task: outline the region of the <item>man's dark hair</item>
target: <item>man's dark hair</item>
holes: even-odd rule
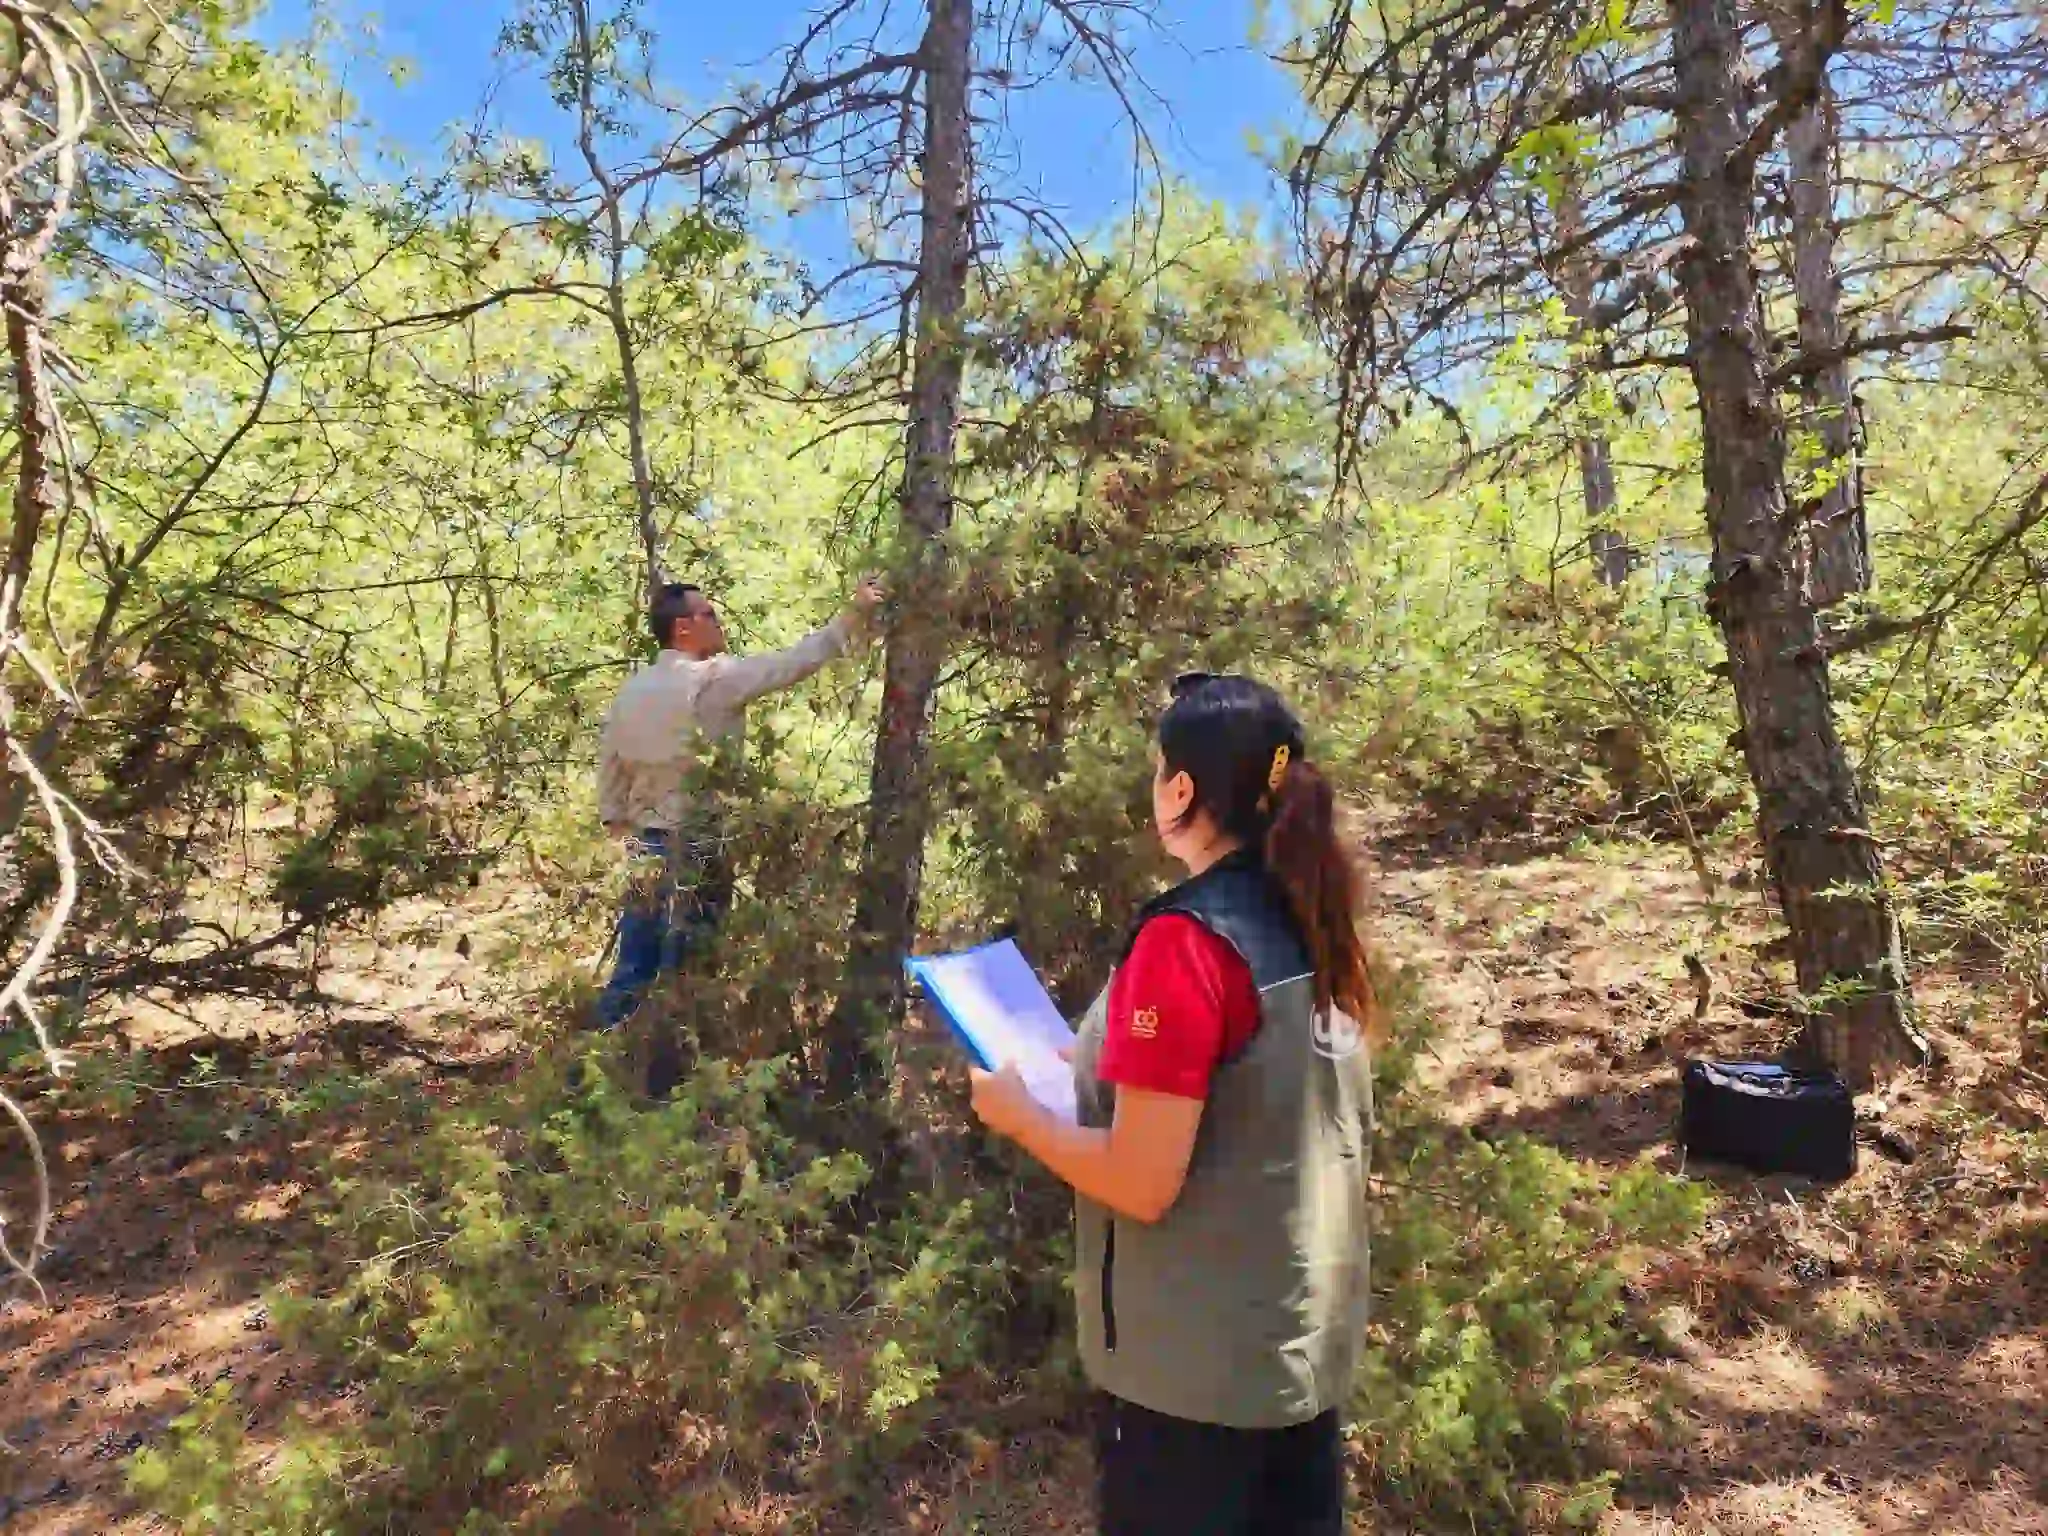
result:
[[[696,608],[696,601],[704,601],[702,589],[693,583],[666,583],[659,589],[650,606],[650,627],[659,647],[666,648],[671,645],[674,622],[692,617]]]

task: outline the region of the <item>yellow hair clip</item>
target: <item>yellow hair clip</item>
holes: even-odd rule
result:
[[[1274,794],[1278,793],[1284,781],[1287,769],[1291,761],[1291,751],[1289,746],[1283,744],[1275,752],[1268,779],[1269,792]]]

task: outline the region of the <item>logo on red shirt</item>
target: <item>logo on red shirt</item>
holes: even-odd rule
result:
[[[1131,1027],[1131,1034],[1136,1038],[1149,1040],[1158,1037],[1160,1019],[1156,1009],[1147,1008],[1134,1011]]]

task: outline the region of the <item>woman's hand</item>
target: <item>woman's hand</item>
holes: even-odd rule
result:
[[[1041,1111],[1014,1066],[1009,1066],[996,1073],[970,1069],[971,1104],[975,1115],[991,1130],[1011,1140],[1019,1140]]]

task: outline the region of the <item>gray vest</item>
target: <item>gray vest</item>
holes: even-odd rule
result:
[[[1252,1040],[1214,1075],[1183,1190],[1156,1225],[1121,1218],[1085,1198],[1077,1200],[1077,1306],[1082,1362],[1095,1387],[1151,1410],[1183,1419],[1244,1429],[1301,1424],[1344,1402],[1365,1323],[1369,1290],[1367,1181],[1372,1108],[1369,1051],[1348,1018],[1317,1019],[1309,963],[1282,896],[1257,864],[1238,858],[1162,896],[1144,915],[1178,912],[1203,922],[1244,956],[1261,994],[1262,1024]],[[1075,1061],[1081,1120],[1098,1129],[1112,1124],[1115,1089],[1096,1078],[1109,996],[1106,989],[1081,1023]]]

